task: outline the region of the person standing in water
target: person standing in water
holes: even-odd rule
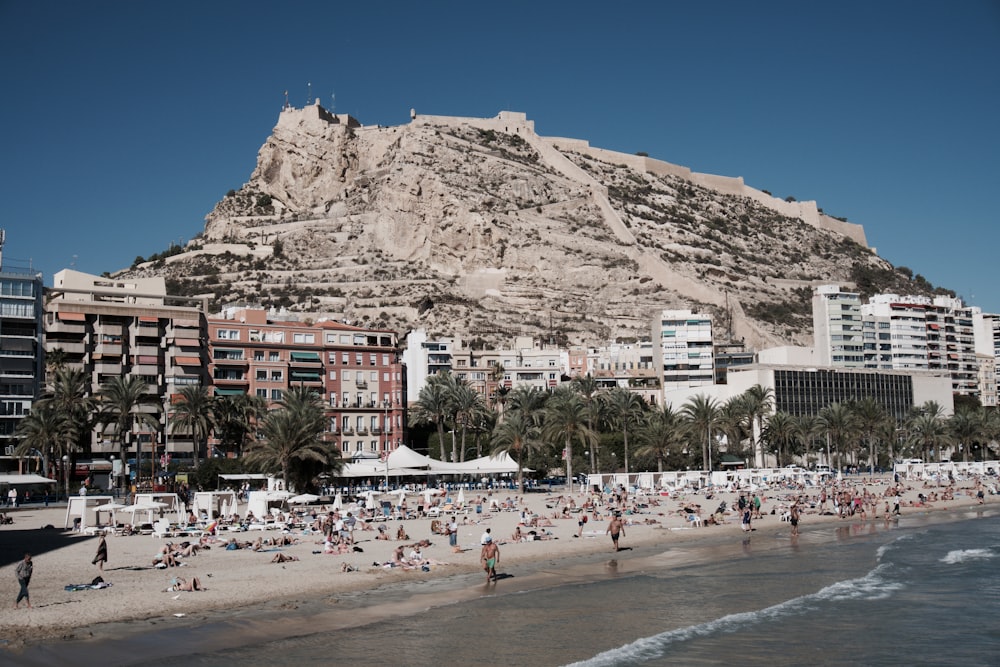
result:
[[[496,573],[495,568],[499,561],[499,548],[493,541],[491,536],[486,536],[481,553],[481,559],[487,578],[487,585],[491,579],[496,580]]]

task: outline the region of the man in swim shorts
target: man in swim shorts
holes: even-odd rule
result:
[[[797,504],[793,504],[790,510],[790,515],[789,519],[791,526],[791,536],[798,536],[799,532],[798,530],[799,516],[799,509]]]
[[[616,513],[610,521],[606,534],[610,533],[613,543],[615,552],[620,551],[619,544],[619,535],[624,536],[625,532],[623,523],[620,517],[620,514]]]
[[[495,567],[499,562],[499,548],[493,541],[491,536],[485,536],[481,554],[481,561],[487,576],[487,585],[490,581],[491,577],[495,583],[496,577]]]

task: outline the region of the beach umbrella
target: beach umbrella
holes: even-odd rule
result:
[[[464,489],[460,489],[460,490],[457,497],[457,503],[459,506],[463,506],[465,502],[465,500]]]
[[[397,495],[398,497],[395,504],[396,506],[400,506],[405,498],[406,493],[405,489],[400,489],[393,492],[388,495]]]
[[[308,504],[313,503],[319,500],[319,496],[312,494],[307,493],[294,496],[288,499],[289,504]],[[338,495],[338,502],[339,500],[339,493]],[[335,502],[335,508],[337,505]]]
[[[339,491],[335,496],[332,506],[334,510],[338,510],[342,509],[343,503],[342,496]]]

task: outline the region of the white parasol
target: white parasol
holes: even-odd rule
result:
[[[457,498],[457,503],[460,507],[464,506],[465,500],[464,489],[460,489]]]
[[[340,492],[335,495],[332,507],[334,510],[338,510],[342,509],[343,505],[343,501],[342,496]]]
[[[309,504],[314,503],[319,500],[319,496],[312,494],[305,493],[288,498],[288,502],[291,504]],[[338,498],[337,502],[339,502],[339,493]],[[335,508],[337,505],[335,501]]]

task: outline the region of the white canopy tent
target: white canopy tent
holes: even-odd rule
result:
[[[211,491],[209,492],[196,492],[194,496],[192,510],[199,518],[203,513],[207,516],[209,520],[235,512],[238,497],[234,491]]]
[[[109,503],[114,500],[112,496],[70,496],[68,500],[66,515],[64,524],[64,528],[68,528],[73,517],[81,517],[80,528],[82,530],[87,527],[87,510],[96,510],[98,506]]]
[[[479,475],[516,473],[518,469],[517,462],[507,453],[496,456],[486,456],[463,462],[443,462],[418,453],[406,446],[402,445],[389,454],[387,461],[377,462],[363,462],[346,464],[341,472],[339,477],[370,477],[438,475]],[[524,472],[532,472],[526,468]]]

